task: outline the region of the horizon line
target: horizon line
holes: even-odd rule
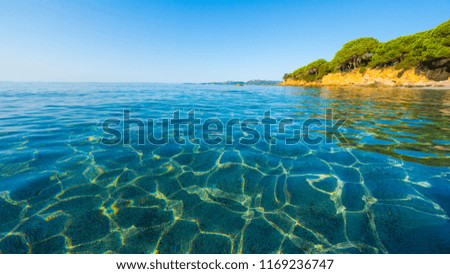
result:
[[[282,82],[282,80],[272,80],[256,79],[253,79],[249,80],[237,80],[215,81],[193,82],[161,82],[139,81],[16,81],[4,80],[0,80],[0,83],[118,83],[116,84],[125,83],[148,84],[211,84],[218,83],[235,82],[239,82],[260,81],[275,81]]]

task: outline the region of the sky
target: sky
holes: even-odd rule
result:
[[[374,37],[384,42],[396,37],[430,29],[450,19],[450,0],[444,0],[382,0],[378,1],[356,0],[331,1],[327,0],[306,1],[298,0],[197,0],[151,0],[147,1],[127,0],[110,0],[106,1],[84,0],[61,1],[55,0],[0,0],[0,81],[110,82],[149,82],[170,83],[260,79],[279,80],[286,72],[290,72],[319,58],[331,59],[344,43],[360,37]]]

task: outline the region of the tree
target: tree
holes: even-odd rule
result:
[[[373,55],[378,47],[380,43],[377,39],[373,38],[366,37],[354,40],[344,44],[343,48],[337,52],[334,58],[331,63],[333,70],[347,71],[358,67],[365,66],[371,61]]]

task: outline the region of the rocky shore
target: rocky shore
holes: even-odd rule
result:
[[[375,86],[398,87],[419,87],[442,88],[450,88],[450,77],[443,79],[443,73],[438,73],[434,72],[437,76],[433,79],[433,72],[428,70],[427,72],[421,71],[417,68],[413,68],[405,70],[398,70],[392,67],[386,67],[388,68],[372,69],[368,69],[363,71],[356,69],[346,72],[337,72],[328,74],[319,80],[308,82],[304,80],[299,80],[287,79],[280,84],[283,86]]]

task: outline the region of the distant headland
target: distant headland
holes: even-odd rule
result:
[[[233,85],[237,86],[252,85],[261,85],[266,86],[273,85],[277,85],[281,83],[281,81],[273,80],[250,80],[248,81],[235,81],[215,82],[211,82],[201,83],[199,84],[208,85]]]
[[[339,50],[331,61],[319,59],[290,73],[285,74],[281,85],[292,86],[388,86],[411,87],[450,87],[450,19],[448,21],[430,30],[406,36],[402,36],[384,43],[370,37],[360,38],[347,43]]]

